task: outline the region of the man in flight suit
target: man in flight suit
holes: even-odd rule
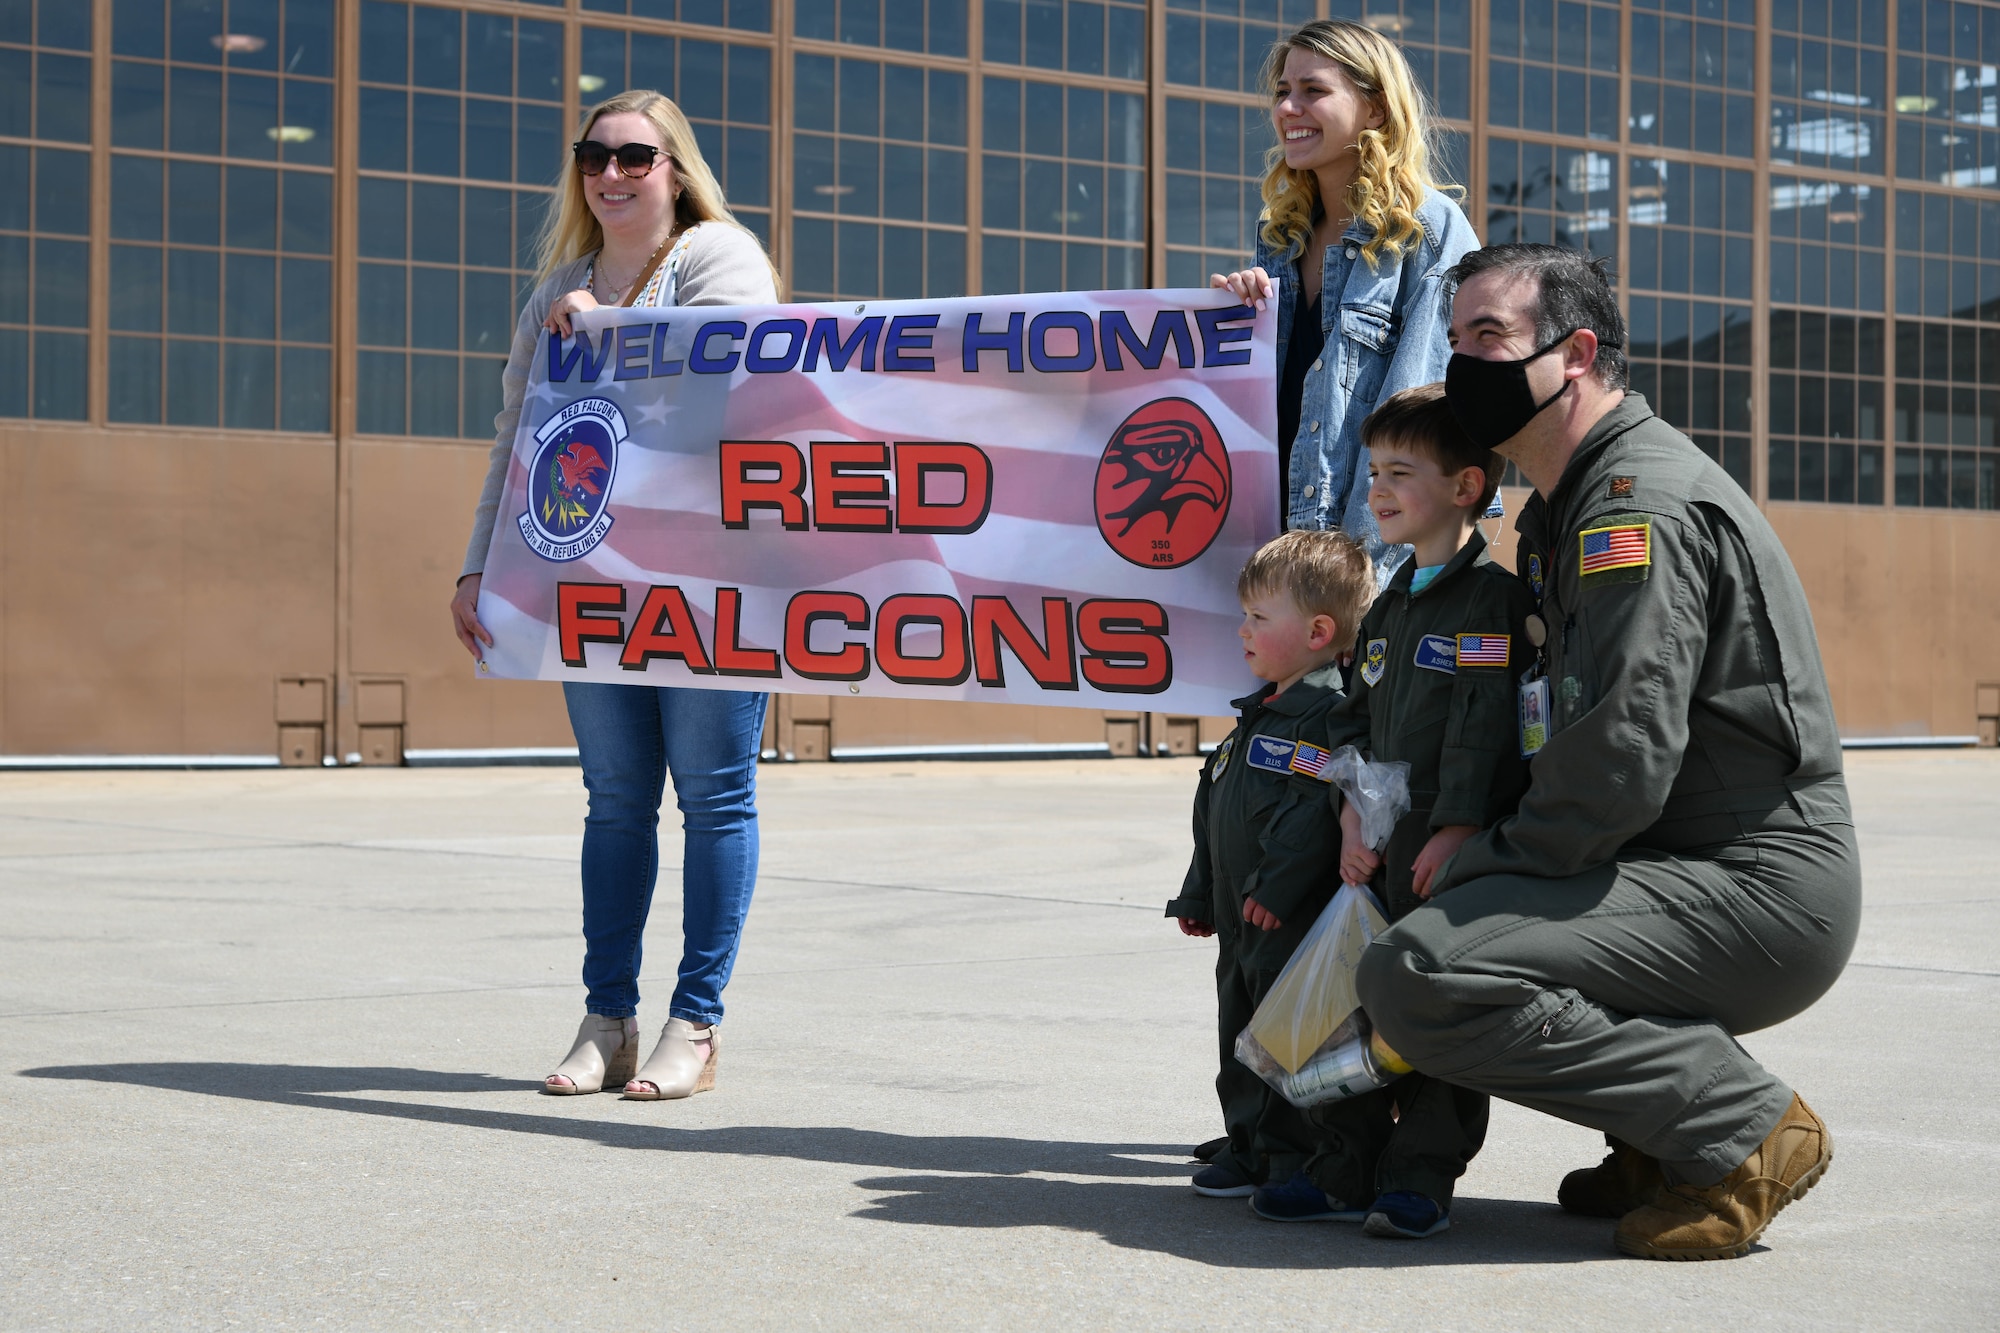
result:
[[[1433,898],[1375,941],[1359,970],[1358,991],[1381,1036],[1420,1072],[1603,1131],[1613,1150],[1598,1168],[1570,1173],[1559,1195],[1566,1209],[1619,1219],[1615,1242],[1626,1254],[1669,1259],[1736,1258],[1827,1170],[1833,1145],[1821,1119],[1734,1039],[1800,1013],[1833,985],[1858,931],[1861,879],[1835,724],[1805,594],[1772,528],[1733,480],[1626,388],[1622,319],[1600,263],[1555,247],[1516,244],[1474,252],[1456,268],[1447,395],[1466,430],[1507,457],[1536,488],[1519,521],[1518,569],[1542,604],[1528,632],[1541,642],[1540,664],[1520,686],[1525,749],[1541,742],[1518,813],[1471,837],[1435,877]]]

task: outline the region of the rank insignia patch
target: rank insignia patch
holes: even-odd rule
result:
[[[1652,560],[1650,538],[1650,520],[1640,520],[1584,530],[1579,536],[1580,552],[1579,571],[1585,586],[1610,582],[1643,581],[1647,576]]]
[[[1532,594],[1539,600],[1544,594],[1544,578],[1542,557],[1536,553],[1530,553],[1527,562],[1527,578]]]
[[[1245,761],[1250,767],[1277,773],[1289,773],[1296,748],[1295,742],[1264,736],[1253,736],[1248,739],[1248,748]]]
[[[1634,480],[1630,477],[1614,477],[1609,480],[1608,493],[1608,498],[1622,498],[1631,496],[1633,492]]]
[[[1439,635],[1426,635],[1419,641],[1413,660],[1415,666],[1448,674],[1456,674],[1458,662],[1454,639]]]
[[[1325,770],[1332,757],[1331,752],[1321,747],[1302,741],[1297,743],[1290,765],[1291,771],[1307,776],[1330,782],[1331,778],[1325,777]]]
[[[1384,675],[1386,664],[1386,638],[1369,639],[1365,647],[1363,663],[1360,674],[1365,683],[1372,687],[1378,684]]]
[[[1481,666],[1504,667],[1510,663],[1510,636],[1499,634],[1459,634],[1456,641],[1456,661],[1459,666]]]

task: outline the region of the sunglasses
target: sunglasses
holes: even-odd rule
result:
[[[594,140],[587,139],[573,144],[574,159],[581,173],[587,176],[602,175],[614,157],[622,174],[628,177],[642,177],[650,173],[663,151],[656,146],[634,142],[613,147]]]

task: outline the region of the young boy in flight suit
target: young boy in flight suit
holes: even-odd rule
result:
[[[1353,883],[1373,882],[1392,923],[1429,897],[1431,879],[1469,836],[1513,811],[1528,786],[1528,761],[1523,755],[1517,677],[1531,659],[1532,595],[1516,576],[1492,561],[1477,525],[1498,487],[1500,460],[1468,439],[1448,408],[1441,383],[1396,393],[1363,423],[1371,471],[1370,506],[1385,541],[1411,545],[1414,550],[1363,621],[1347,695],[1331,717],[1328,745],[1356,744],[1377,761],[1408,762],[1411,810],[1398,821],[1380,857],[1361,841],[1359,815],[1342,807],[1341,878]],[[1370,1235],[1419,1239],[1446,1229],[1454,1184],[1483,1142],[1488,1120],[1488,1098],[1412,1073],[1376,1093],[1313,1109],[1330,1126],[1338,1124],[1341,1145],[1310,1162],[1307,1172],[1320,1187],[1259,1205],[1260,1215],[1319,1220],[1329,1209],[1315,1194],[1373,1197],[1363,1228]]]
[[[1339,531],[1290,531],[1251,556],[1239,578],[1244,656],[1251,673],[1269,684],[1234,703],[1241,721],[1204,764],[1194,806],[1194,854],[1180,895],[1165,909],[1189,936],[1220,938],[1216,969],[1220,1066],[1216,1082],[1228,1138],[1192,1182],[1197,1192],[1213,1197],[1248,1197],[1264,1179],[1289,1180],[1325,1145],[1306,1113],[1295,1108],[1233,1056],[1236,1038],[1338,886],[1339,826],[1316,766],[1294,764],[1304,741],[1308,757],[1324,742],[1330,713],[1342,697],[1339,659],[1375,588],[1372,567],[1360,545]]]

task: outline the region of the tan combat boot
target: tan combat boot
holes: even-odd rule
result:
[[[1606,1136],[1612,1150],[1597,1167],[1575,1170],[1566,1175],[1558,1189],[1558,1203],[1567,1211],[1584,1216],[1617,1219],[1651,1202],[1666,1182],[1657,1161],[1624,1142]]]
[[[1650,1205],[1636,1209],[1620,1220],[1615,1239],[1621,1252],[1644,1258],[1684,1260],[1726,1259],[1743,1256],[1780,1210],[1805,1194],[1823,1177],[1832,1157],[1832,1141],[1824,1122],[1796,1095],[1775,1129],[1744,1163],[1714,1186],[1667,1185]]]

